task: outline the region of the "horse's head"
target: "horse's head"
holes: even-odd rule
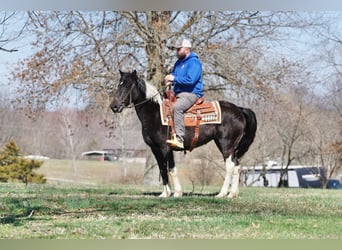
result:
[[[128,72],[124,72],[120,71],[120,77],[119,84],[115,93],[112,101],[110,105],[111,108],[114,113],[119,113],[126,107],[137,102],[142,98],[144,98],[141,94],[145,92],[145,86],[144,81],[138,78],[136,70],[135,69],[132,73]]]

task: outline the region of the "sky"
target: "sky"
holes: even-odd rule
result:
[[[16,48],[20,51],[11,53],[0,51],[0,97],[5,96],[10,96],[15,90],[15,85],[8,80],[13,69],[19,60],[29,56],[34,53],[34,48],[31,44],[33,38],[28,35],[5,46],[8,49]],[[319,49],[315,40],[310,37],[310,34],[305,34],[294,34],[289,43],[281,46],[272,48],[275,54],[279,53],[288,56],[294,60],[305,60],[309,63],[310,59],[312,64],[311,67],[320,67],[320,62],[312,59],[312,55]],[[339,17],[335,21],[335,29],[342,41],[342,10],[338,12],[331,12],[331,14],[334,18]],[[23,24],[21,19],[15,20],[15,24],[8,27],[8,31],[17,29]]]
[[[10,76],[10,72],[12,71],[16,64],[19,60],[29,56],[33,53],[33,51],[32,47],[29,43],[29,41],[22,41],[18,42],[14,42],[5,47],[8,48],[18,48],[19,52],[13,52],[9,53],[9,52],[0,51],[0,83],[1,89],[4,85],[8,85],[11,86],[9,81],[8,78]]]
[[[19,60],[29,56],[34,52],[31,42],[33,38],[28,35],[25,35],[16,40],[12,41],[8,44],[4,44],[0,43],[5,49],[18,49],[18,52],[10,52],[0,51],[0,97],[2,92],[8,94],[8,91],[14,90],[14,85],[10,83],[9,78],[13,69],[16,65]],[[12,37],[15,36],[24,24],[24,17],[23,19],[24,12],[18,12],[17,16],[11,19],[11,22],[5,26],[5,34],[0,38],[5,39],[7,34]],[[0,11],[0,17],[3,17],[2,13],[5,11]],[[6,13],[11,13],[10,11]]]

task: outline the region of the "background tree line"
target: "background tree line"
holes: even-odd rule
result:
[[[32,47],[34,52],[31,56],[21,60],[13,71],[12,79],[18,86],[14,104],[0,112],[7,112],[13,108],[20,110],[43,127],[47,124],[41,120],[47,109],[55,108],[59,103],[69,101],[71,88],[77,91],[77,99],[82,105],[82,111],[90,118],[89,123],[113,135],[113,141],[119,141],[120,133],[112,132],[120,129],[119,116],[114,116],[108,109],[112,94],[118,81],[118,70],[136,70],[146,79],[161,89],[164,75],[171,71],[176,56],[171,47],[179,37],[186,37],[192,41],[194,50],[203,61],[205,96],[210,99],[226,99],[240,105],[248,106],[256,111],[259,124],[257,138],[244,160],[245,165],[254,165],[270,159],[278,160],[285,168],[291,164],[319,164],[326,168],[328,175],[336,174],[341,165],[341,118],[342,114],[341,81],[341,54],[342,36],[334,24],[341,13],[308,12],[240,11],[172,11],[118,12],[114,11],[82,12],[78,11],[60,12],[46,12],[28,12],[23,32],[29,32],[33,39]],[[94,128],[76,125],[83,119],[74,114],[70,116],[79,121],[64,119],[64,128],[69,131],[69,148],[76,147],[70,144],[70,126],[77,127],[77,131],[84,131],[94,134]],[[312,43],[312,51],[302,50],[293,45],[301,37],[307,38],[303,43]],[[134,123],[134,114],[126,111],[124,118]],[[68,145],[54,144],[53,151],[65,149]],[[147,162],[146,169],[153,165],[153,162]],[[3,126],[8,126],[8,121],[2,120]],[[80,141],[85,139],[80,134]],[[31,142],[38,141],[31,137]],[[288,52],[295,50],[301,53]],[[104,136],[100,134],[93,137]]]

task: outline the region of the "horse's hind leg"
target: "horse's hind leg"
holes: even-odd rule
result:
[[[234,170],[235,165],[231,158],[233,157],[229,156],[229,158],[225,160],[226,169],[226,173],[224,182],[220,192],[219,193],[219,194],[215,196],[221,198],[223,197],[226,197],[228,193],[229,188],[231,183]]]
[[[234,168],[232,174],[232,180],[231,189],[227,197],[230,198],[236,198],[238,197],[239,187],[240,168],[240,165],[235,165],[234,163]]]

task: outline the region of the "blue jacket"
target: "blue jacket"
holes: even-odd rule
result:
[[[182,60],[178,59],[175,64],[172,73],[174,77],[174,82],[173,80],[174,87],[174,91],[176,95],[182,92],[190,92],[195,94],[199,97],[203,96],[202,68],[202,65],[196,53],[190,52],[189,56]]]

